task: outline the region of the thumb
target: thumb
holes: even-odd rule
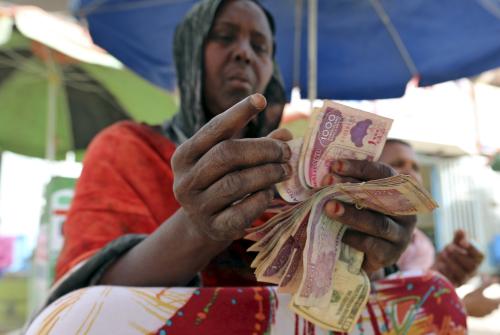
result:
[[[277,140],[285,141],[285,142],[289,141],[293,139],[293,135],[288,129],[284,128],[280,128],[273,131],[268,135],[266,136]]]
[[[191,138],[188,142],[191,149],[191,157],[188,158],[192,161],[198,160],[201,156],[218,143],[231,138],[240,131],[257,115],[265,109],[267,102],[264,96],[260,94],[253,94],[234,105],[226,111],[215,116],[198,131]]]
[[[459,229],[460,230],[456,230],[454,236],[453,240],[453,244],[455,244],[461,247],[466,248],[470,245],[469,244],[467,240],[466,234],[463,230]]]

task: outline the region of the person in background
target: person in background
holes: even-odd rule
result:
[[[453,239],[444,249],[437,254],[432,242],[422,231],[416,228],[408,247],[398,260],[397,264],[400,270],[404,271],[411,270],[434,270],[441,273],[457,287],[461,286],[474,276],[483,260],[484,255],[468,240],[464,230],[456,230]],[[413,148],[408,142],[398,139],[388,139],[381,155],[379,161],[387,164],[394,168],[398,173],[409,175],[419,182],[423,182],[416,154]],[[488,299],[482,294],[485,289],[498,280],[490,278],[486,278],[479,288],[468,294],[463,299],[469,316],[486,316],[500,306],[500,299]]]

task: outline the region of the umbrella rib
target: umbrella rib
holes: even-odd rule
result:
[[[378,0],[370,0],[371,3],[380,19],[388,31],[399,52],[412,76],[418,76],[419,72],[414,62],[399,33],[393,24],[389,16],[382,5]]]
[[[98,84],[94,84],[93,80],[87,76],[76,71],[66,71],[65,73],[64,80],[65,84],[73,88],[83,91],[96,94],[105,100],[107,100],[112,103],[103,92],[105,90]]]
[[[490,0],[478,0],[478,1],[483,8],[487,11],[489,12],[498,19],[500,19],[500,7],[494,3]]]
[[[70,71],[65,71],[64,79],[70,79],[71,81],[82,82],[87,82],[91,81],[88,76],[82,74],[75,71],[76,72]]]
[[[294,42],[294,49],[293,53],[294,57],[293,62],[294,60],[293,71],[293,85],[299,87],[300,85],[300,68],[301,52],[302,28],[303,0],[296,0],[295,5],[295,19]]]
[[[25,72],[31,74],[39,75],[42,77],[46,77],[46,72],[42,71],[41,68],[36,68],[38,67],[24,64],[18,64],[17,62],[13,61],[8,61],[11,59],[7,59],[0,57],[0,65],[4,65],[7,67],[11,67],[16,69],[16,70]]]
[[[76,89],[82,91],[95,94],[99,96],[105,101],[116,106],[116,107],[120,107],[113,99],[109,99],[109,97],[105,94],[103,94],[104,92],[102,88],[100,88],[100,86],[91,84],[87,85],[85,84],[68,81],[64,83],[66,84],[66,85]]]
[[[65,84],[79,90],[88,92],[93,93],[99,93],[103,90],[96,85],[94,85],[91,83],[77,82],[73,81],[65,80]]]
[[[43,71],[44,67],[37,67],[34,63],[30,62],[30,58],[24,56],[18,52],[11,50],[6,49],[1,51],[8,56],[6,57],[0,57],[0,62],[6,66],[13,67],[19,70],[23,70],[23,71],[36,73],[45,77],[47,72]],[[23,64],[17,64],[21,62]],[[11,60],[11,62],[8,61]]]

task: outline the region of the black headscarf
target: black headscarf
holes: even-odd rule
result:
[[[181,144],[198,131],[208,120],[203,105],[203,89],[202,84],[203,72],[204,43],[213,23],[218,9],[225,0],[203,0],[193,7],[176,29],[174,40],[174,55],[178,86],[180,93],[180,108],[174,117],[165,124],[164,129],[165,135],[177,144]],[[274,70],[270,81],[264,93],[269,104],[284,104],[286,99],[280,73],[276,62],[274,62]],[[275,129],[279,124],[267,124],[266,111],[259,114],[257,125],[248,131],[250,136],[263,136],[271,129]],[[274,37],[275,32],[274,21],[271,16],[258,2],[253,1],[262,8],[268,20]]]

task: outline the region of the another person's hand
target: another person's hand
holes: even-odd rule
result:
[[[213,240],[228,241],[242,237],[251,223],[261,215],[271,202],[274,196],[273,185],[288,178],[292,171],[288,162],[291,156],[291,150],[284,141],[291,139],[291,134],[284,130],[278,131],[266,138],[249,138],[239,139],[235,138],[257,114],[265,108],[266,100],[261,94],[254,94],[215,117],[202,128],[190,139],[178,147],[172,159],[172,166],[174,173],[174,194],[197,232],[201,232]]]
[[[355,206],[332,200],[325,205],[325,212],[333,219],[350,227],[344,234],[343,241],[349,245],[365,253],[363,268],[369,273],[375,272],[383,267],[395,264],[409,243],[416,223],[416,216],[408,216],[392,217],[370,210],[365,209],[359,210]],[[358,160],[340,160],[333,163],[330,175],[324,177],[323,184],[328,184],[346,182],[360,182],[390,177],[397,174],[394,169],[385,164],[381,163]]]
[[[464,284],[466,282],[474,275],[484,258],[484,255],[468,241],[464,231],[460,230],[457,230],[451,243],[446,246],[437,256],[432,269],[441,273],[451,281],[457,287]]]
[[[483,317],[491,313],[497,309],[500,305],[500,298],[495,299],[491,299],[484,296],[484,292],[491,284],[500,282],[498,279],[490,278],[484,279],[482,285],[473,291],[464,296],[462,300],[465,305],[468,316],[479,317]]]

